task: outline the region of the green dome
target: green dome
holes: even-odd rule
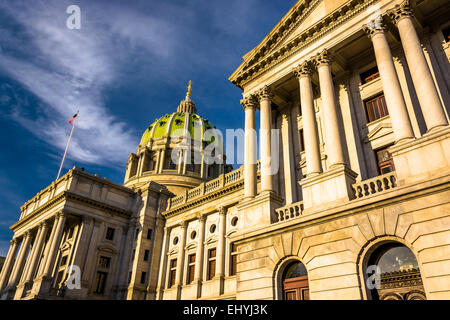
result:
[[[215,128],[207,119],[203,119],[198,115],[194,113],[174,112],[174,113],[166,115],[156,120],[147,128],[142,137],[139,146],[146,144],[151,139],[157,139],[165,136],[176,137],[184,135],[186,129],[188,130],[191,138],[195,140],[204,140],[204,134],[208,129]],[[213,142],[210,138],[208,142]]]

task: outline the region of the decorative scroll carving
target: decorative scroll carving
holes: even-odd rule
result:
[[[274,95],[272,91],[269,86],[265,85],[264,87],[260,89],[257,93],[259,100],[269,99],[270,100],[272,99]]]
[[[396,24],[403,18],[406,17],[411,17],[414,15],[414,11],[411,7],[410,2],[411,1],[407,0],[402,3],[398,5],[397,5],[392,9],[387,11],[387,13],[390,19]]]
[[[374,35],[379,32],[384,32],[386,31],[386,27],[382,17],[380,14],[378,17],[370,21],[370,22],[363,26],[363,30],[369,37],[370,38]]]
[[[256,97],[253,95],[249,95],[240,100],[240,103],[243,107],[245,111],[246,108],[255,109],[256,109],[258,103]]]
[[[299,78],[307,76],[310,77],[312,74],[313,70],[313,66],[311,62],[312,61],[306,61],[294,68],[293,72],[296,77]]]
[[[324,50],[316,55],[313,59],[314,64],[317,66],[326,65],[330,65],[332,61],[332,59],[327,49],[324,49]]]

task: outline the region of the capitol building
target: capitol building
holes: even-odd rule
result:
[[[134,154],[129,155],[123,184],[117,184],[76,166],[21,206],[17,222],[10,227],[14,233],[0,276],[0,299],[104,299],[108,300],[245,299],[305,300],[354,299],[403,300],[450,299],[450,6],[447,0],[299,0],[260,43],[243,57],[242,63],[228,79],[242,90],[242,109],[230,110],[241,114],[245,132],[244,165],[233,168],[221,153],[223,141],[207,135],[215,126],[204,118],[190,91],[182,101],[167,107],[167,114],[148,124]],[[214,163],[206,160],[211,144]]]

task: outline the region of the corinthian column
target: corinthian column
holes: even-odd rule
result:
[[[315,115],[311,77],[312,71],[310,62],[305,62],[293,70],[295,75],[299,80],[300,91],[301,111],[302,115],[305,150],[307,173],[308,176],[317,174],[321,172],[319,141],[317,126]]]
[[[388,12],[389,16],[397,26],[400,34],[401,41],[409,68],[414,86],[416,90],[418,98],[428,131],[436,127],[443,126],[448,124],[439,96],[421,46],[412,18],[413,12],[408,1],[404,1],[401,5],[396,5],[395,8]]]
[[[28,230],[23,237],[22,245],[21,245],[14,267],[11,277],[9,281],[9,286],[15,286],[19,280],[25,263],[30,244],[31,238],[31,234]]]
[[[363,27],[364,31],[368,34],[372,41],[374,49],[377,64],[381,79],[386,102],[396,140],[396,143],[402,140],[414,138],[414,134],[411,125],[401,88],[393,61],[389,45],[386,38],[384,25],[380,16],[378,19]]]
[[[269,192],[273,191],[272,170],[271,138],[272,121],[272,117],[271,100],[273,98],[273,94],[268,86],[264,86],[258,93],[258,97],[260,102],[260,141],[261,163],[261,192],[267,191]]]
[[[14,264],[16,253],[17,253],[18,243],[17,239],[12,239],[10,242],[10,248],[8,252],[7,256],[0,275],[0,293],[4,288],[5,286],[8,282],[12,268]]]
[[[44,222],[40,224],[38,233],[32,252],[30,259],[30,263],[25,277],[25,282],[28,282],[32,280],[36,271],[36,267],[39,260],[40,255],[47,232],[48,228],[48,222]]]
[[[218,235],[217,256],[216,277],[220,277],[219,278],[224,276],[224,267],[225,247],[225,243],[226,213],[226,208],[222,206],[221,205],[218,209],[219,217],[218,229],[219,237]]]
[[[51,238],[51,243],[49,243],[49,248],[48,255],[45,266],[43,274],[45,276],[50,276],[53,269],[54,263],[61,239],[64,225],[66,217],[63,211],[57,214],[56,220],[54,226],[55,226],[53,238]]]
[[[205,227],[206,215],[200,215],[198,219],[200,224],[199,229],[199,234],[197,250],[196,255],[196,262],[195,267],[194,282],[198,284],[199,285],[202,279],[203,261],[204,243]]]
[[[257,189],[257,180],[256,155],[257,151],[256,146],[256,140],[255,117],[256,106],[257,100],[252,96],[248,96],[243,99],[242,98],[241,103],[244,109],[245,115],[245,139],[244,162],[244,198],[251,198],[255,197]]]
[[[317,66],[319,77],[321,95],[323,106],[323,113],[327,151],[330,168],[334,166],[345,164],[340,135],[336,101],[335,100],[335,94],[331,70],[331,60],[326,49],[315,57],[314,61]]]
[[[166,275],[167,253],[168,245],[169,247],[170,231],[171,229],[168,227],[164,227],[163,238],[160,262],[157,290],[156,300],[162,300],[163,298],[163,294]]]

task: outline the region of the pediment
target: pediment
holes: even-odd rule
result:
[[[277,63],[294,50],[305,43],[325,33],[329,26],[346,21],[349,13],[358,12],[364,4],[364,0],[301,0],[297,2],[265,38],[252,50],[243,56],[243,62],[230,77],[229,80],[237,86],[241,86],[241,82],[251,76],[252,74],[257,73],[269,66]]]
[[[392,125],[389,123],[381,122],[373,128],[369,130],[368,134],[367,135],[364,140],[365,143],[368,143],[372,141],[386,136],[393,133]]]

